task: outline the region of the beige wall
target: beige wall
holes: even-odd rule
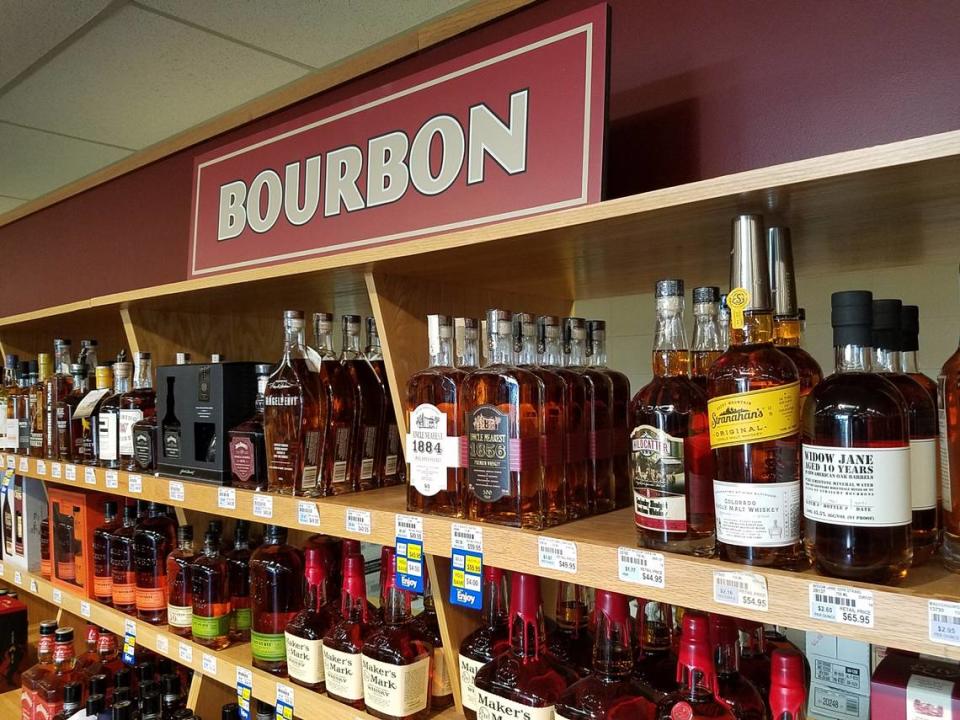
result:
[[[943,263],[903,267],[797,276],[799,304],[806,309],[807,319],[804,347],[811,352],[828,375],[833,369],[832,336],[830,324],[830,293],[841,290],[871,290],[876,298],[901,298],[905,303],[919,305],[921,326],[920,359],[922,371],[935,379],[943,362],[957,349],[960,332],[960,307],[956,264]],[[575,314],[583,317],[607,320],[609,361],[610,365],[628,374],[634,392],[650,379],[654,307],[652,291],[635,295],[576,301]],[[687,284],[687,319],[688,333],[692,328],[691,292],[693,285]],[[721,276],[710,281],[725,288],[727,281]]]

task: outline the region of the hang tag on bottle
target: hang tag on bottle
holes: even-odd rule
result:
[[[124,664],[131,666],[135,665],[136,627],[136,623],[131,620],[125,620],[125,630],[123,642],[122,656],[121,657]]]
[[[809,614],[811,618],[860,627],[874,627],[874,597],[871,591],[851,587],[820,583],[810,583],[809,588]]]
[[[238,666],[236,669],[236,682],[237,702],[239,709],[239,714],[240,720],[250,720],[251,714],[252,692],[252,673],[250,669]]]
[[[745,322],[745,310],[749,306],[751,297],[750,293],[746,288],[739,287],[733,289],[728,293],[726,301],[731,314],[731,327],[735,329],[743,329]]]
[[[293,720],[294,698],[294,692],[293,688],[282,683],[278,682],[276,686],[275,720]]]
[[[928,600],[929,639],[933,642],[942,643],[960,647],[960,603],[937,600]]]
[[[482,528],[464,524],[454,523],[451,528],[451,570],[450,603],[477,610],[482,609],[483,535]]]
[[[424,556],[423,551],[423,521],[421,517],[398,514],[396,518],[396,567],[397,581],[401,589],[408,591],[422,594],[424,590],[423,569]]]

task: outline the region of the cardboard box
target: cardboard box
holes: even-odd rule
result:
[[[0,489],[0,547],[2,547],[4,560],[11,565],[33,572],[39,572],[41,559],[40,524],[47,517],[48,505],[44,483],[37,479],[16,475],[9,470],[4,473],[3,485]]]
[[[960,667],[948,661],[891,650],[878,666],[872,682],[871,704],[873,709],[872,717],[887,720],[947,720],[960,717]]]
[[[871,651],[870,644],[815,632],[806,632],[806,653],[811,671],[811,683],[808,701],[808,717],[832,720],[867,720],[870,714],[870,679]]]
[[[73,591],[79,588],[89,597],[93,599],[93,530],[104,523],[104,502],[112,497],[104,494],[67,490],[52,487],[48,489],[50,528],[50,548],[52,563],[52,573],[51,582],[56,586]]]

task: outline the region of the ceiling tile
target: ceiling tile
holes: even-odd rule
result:
[[[0,119],[92,140],[133,148],[143,148],[287,83],[304,74],[303,68],[133,6],[125,6],[90,30],[0,98]]]
[[[109,4],[109,0],[31,0],[27,2],[15,0],[1,3],[3,20],[0,24],[0,88],[18,75],[95,16]]]
[[[129,151],[11,125],[0,122],[0,196],[10,196],[33,199],[126,156]],[[0,212],[5,209],[0,202]]]
[[[0,195],[0,214],[7,212],[24,203],[25,201],[19,199],[11,198]]]
[[[323,67],[459,6],[465,4],[467,0],[318,0],[287,0],[281,3],[241,2],[234,0],[140,0],[141,4],[314,67]]]

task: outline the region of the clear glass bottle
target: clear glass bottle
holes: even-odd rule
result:
[[[343,580],[340,619],[323,639],[323,656],[326,691],[329,697],[362,712],[365,708],[361,654],[364,643],[375,630],[374,619],[370,611],[366,597],[363,556],[358,554],[348,554],[343,561]]]
[[[349,373],[333,350],[332,335],[332,315],[328,313],[318,313],[314,315],[316,341],[322,360],[320,368],[320,380],[328,401],[328,416],[324,431],[324,455],[321,494],[325,496],[348,493],[353,491],[349,473],[350,451],[356,441],[357,405],[353,401],[353,387]]]
[[[123,521],[118,512],[118,506],[116,501],[109,500],[104,502],[104,523],[93,530],[93,594],[96,601],[108,606],[112,605],[112,593],[113,577],[111,567],[111,552],[114,534],[122,525]]]
[[[254,415],[228,432],[228,441],[231,465],[231,484],[235,487],[252,490],[265,490],[268,484],[266,451],[263,420],[264,414],[266,388],[272,369],[269,364],[258,364],[254,367],[257,378],[257,392]]]
[[[46,445],[45,458],[55,460],[60,458],[60,439],[57,414],[58,404],[69,395],[73,387],[73,378],[71,374],[71,341],[67,339],[54,339],[54,373],[48,377],[44,384],[44,394]]]
[[[120,399],[129,392],[133,365],[124,361],[118,361],[113,365],[114,383],[114,391],[101,403],[98,415],[97,427],[99,454],[99,464],[103,467],[110,469],[120,469],[119,438],[119,421]]]
[[[228,567],[227,560],[220,552],[220,537],[216,532],[208,530],[205,534],[202,553],[195,559],[190,567],[190,576],[192,592],[192,622],[191,635],[193,642],[217,651],[230,645],[230,627],[231,611]]]
[[[156,392],[153,386],[152,355],[148,352],[138,352],[134,354],[133,373],[133,388],[120,396],[118,418],[118,447],[120,468],[134,473],[140,470],[135,457],[134,426],[141,420],[155,417],[156,409]]]
[[[480,328],[476,318],[458,317],[454,320],[455,338],[455,350],[456,354],[455,363],[456,367],[467,372],[481,367],[479,344]]]
[[[714,659],[718,686],[717,697],[728,704],[740,720],[767,720],[766,703],[759,689],[739,671],[739,637],[737,627],[733,618],[718,614],[710,614],[711,641],[714,649]]]
[[[591,670],[594,645],[594,637],[589,628],[590,611],[585,588],[575,583],[560,581],[558,586],[554,619],[556,624],[548,634],[547,643],[548,651],[558,660],[575,671],[580,677],[585,677]]]
[[[193,608],[191,566],[197,556],[194,550],[194,534],[192,525],[182,525],[177,528],[177,547],[167,557],[168,606],[167,610],[168,628],[171,633],[183,637],[190,637],[192,630],[192,620]]]
[[[85,366],[79,363],[71,363],[69,369],[72,380],[70,390],[66,395],[59,398],[54,409],[54,415],[56,419],[57,450],[59,460],[67,462],[79,462],[79,456],[82,428],[80,420],[74,418],[74,411],[87,393],[87,375]]]
[[[123,507],[123,523],[121,527],[114,531],[111,546],[112,598],[112,606],[117,610],[132,615],[136,615],[136,598],[137,576],[134,554],[134,536],[136,531],[137,515],[137,509],[135,505],[131,504]]]
[[[15,411],[18,422],[18,442],[17,451],[23,454],[29,454],[30,448],[30,438],[32,422],[30,395],[30,388],[35,382],[33,378],[36,366],[36,361],[20,361],[19,390],[15,399]]]
[[[136,569],[136,597],[137,616],[141,620],[158,626],[167,623],[168,588],[166,558],[176,547],[176,521],[168,515],[166,506],[155,502],[148,502],[146,512],[146,517],[137,525],[133,543],[134,560]]]
[[[287,663],[290,680],[294,683],[318,692],[325,692],[325,679],[322,640],[340,618],[337,607],[329,601],[326,593],[327,583],[327,570],[323,554],[318,547],[307,547],[304,551],[304,559],[306,592],[304,607],[286,626],[285,635]]]
[[[638,599],[637,627],[639,639],[633,671],[633,675],[650,696],[657,701],[678,689],[677,666],[677,657],[675,651],[673,610],[670,604]]]
[[[655,292],[657,315],[653,355],[653,380],[638,391],[631,404],[631,459],[635,498],[635,519],[639,546],[655,549],[710,557],[715,553],[715,538],[713,488],[714,463],[710,445],[706,394],[690,377],[690,353],[687,348],[683,315],[684,293],[683,280],[663,280],[656,283]]]
[[[393,400],[375,319],[371,317],[366,317],[366,345],[363,354],[374,370],[383,388],[385,402],[384,425],[384,435],[377,461],[377,472],[382,486],[389,486],[401,484],[405,481],[405,467]]]
[[[251,607],[249,565],[251,554],[249,538],[249,522],[240,518],[235,525],[233,548],[227,554],[228,571],[230,579],[231,624],[231,637],[236,642],[248,642],[250,638],[251,616]]]
[[[377,462],[385,437],[386,421],[385,414],[386,410],[385,389],[373,368],[361,351],[361,317],[357,315],[342,315],[342,344],[340,362],[350,379],[352,402],[354,406],[355,425],[356,429],[350,451],[350,461],[348,469],[348,482],[354,491],[367,490],[379,487],[381,478],[377,474]]]
[[[286,528],[274,525],[266,525],[263,544],[254,551],[250,559],[250,586],[252,615],[251,636],[251,648],[254,667],[281,677],[287,676],[286,646],[284,632],[287,625],[303,608],[303,557],[300,551],[287,543],[288,532]]]
[[[467,636],[462,642],[459,649],[459,670],[462,706],[467,720],[476,720],[478,707],[477,694],[474,678],[479,669],[510,648],[508,617],[508,599],[506,576],[503,570],[484,564],[483,571],[483,596],[482,625]]]
[[[715,286],[694,287],[693,294],[693,307],[694,321],[691,351],[691,378],[705,393],[707,389],[707,379],[709,368],[725,349],[720,327],[719,314],[720,290]]]

